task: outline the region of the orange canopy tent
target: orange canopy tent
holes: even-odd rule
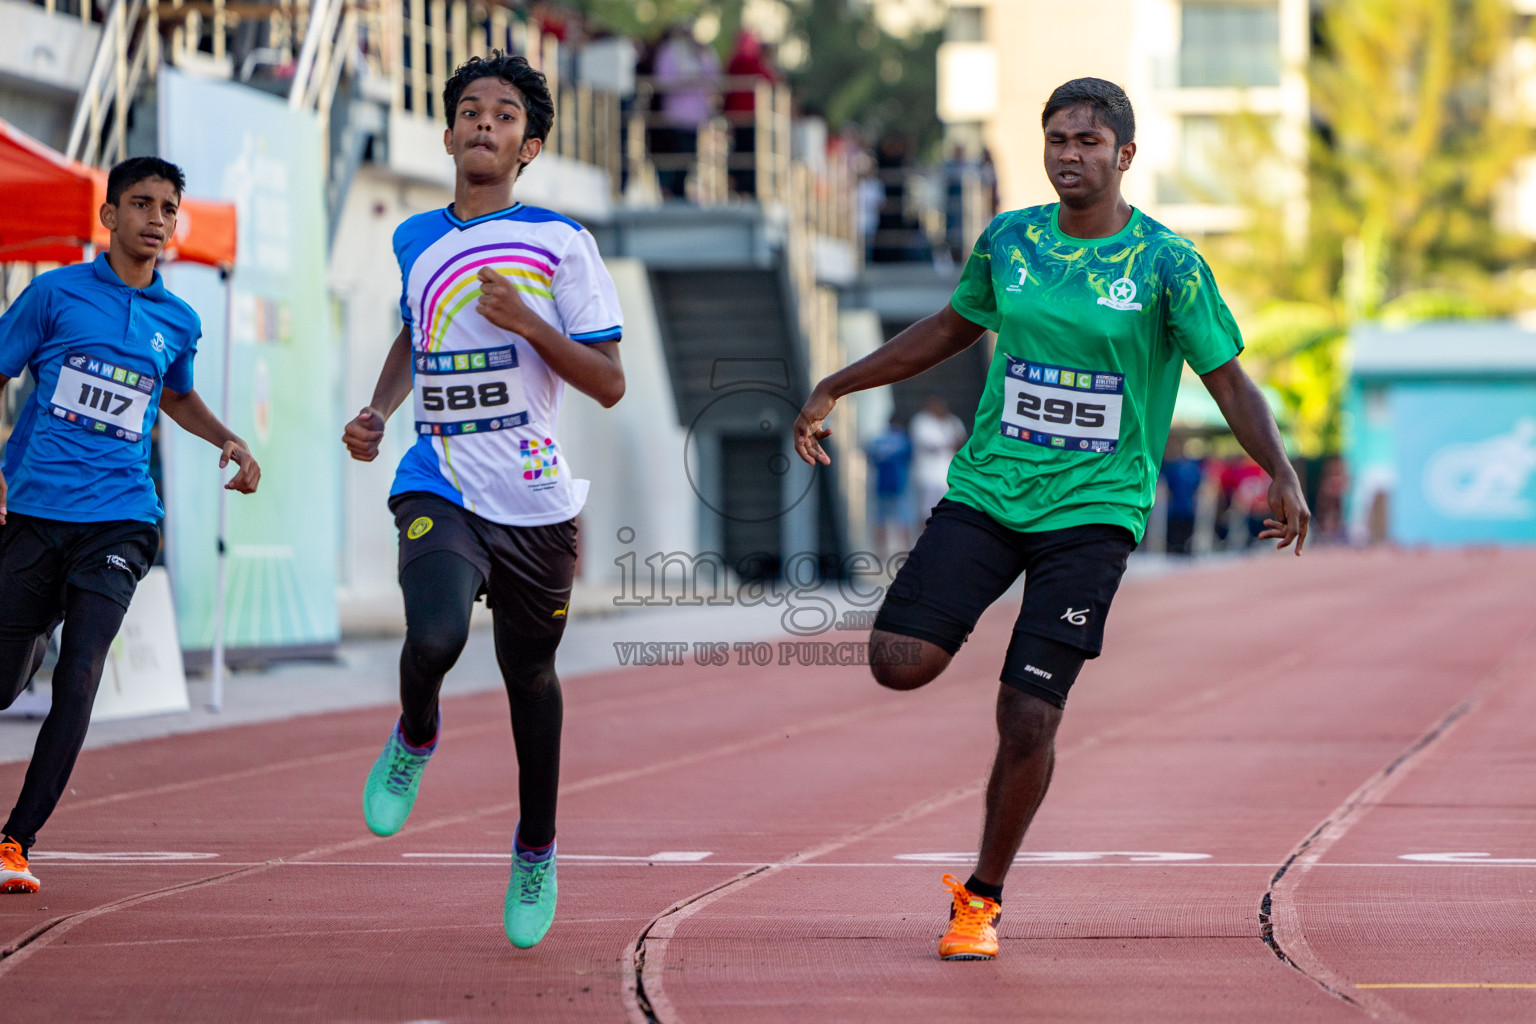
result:
[[[83,259],[86,244],[105,249],[109,240],[97,214],[106,194],[106,172],[67,158],[0,119],[0,262],[73,263]],[[236,216],[233,204],[183,197],[176,230],[164,254],[167,260],[184,260],[228,269],[234,265],[236,253]]]

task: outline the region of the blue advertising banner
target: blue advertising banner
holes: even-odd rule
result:
[[[319,130],[315,116],[249,87],[186,76],[166,68],[159,77],[161,155],[184,168],[190,193],[233,201],[238,211],[238,257],[231,314],[229,426],[250,444],[264,471],[258,494],[229,496],[227,646],[233,649],[332,646],[339,638],[336,594],[340,456],[335,419],[337,368],[326,281],[326,223]],[[206,650],[212,645],[220,469],[208,444],[168,425],[161,433],[166,465],[167,536],[180,635],[186,649]],[[199,311],[204,331],[195,364],[197,390],[219,413],[225,346],[226,292],[216,271],[173,264],[164,270],[168,286]]]
[[[1406,543],[1536,543],[1536,384],[1469,381],[1465,383],[1399,383],[1391,389],[1391,415],[1395,437],[1396,484],[1391,510],[1392,538]]]

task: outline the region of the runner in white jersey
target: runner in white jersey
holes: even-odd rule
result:
[[[554,432],[566,382],[610,408],[623,396],[624,380],[618,349],[622,323],[616,292],[591,235],[573,220],[512,200],[515,177],[540,151],[555,113],[545,79],[522,58],[495,53],[489,59],[471,58],[444,87],[445,145],[458,170],[453,205],[411,218],[397,229],[393,243],[402,274],[401,329],[386,359],[371,404],[346,426],[343,442],[360,462],[376,459],[386,420],[410,396],[416,441],[399,466],[389,501],[400,532],[400,578],[408,623],[400,668],[402,712],[365,784],[363,815],[373,833],[391,836],[403,826],[415,800],[422,770],[438,742],[440,684],[466,643],[472,605],[482,595],[492,609],[495,649],[508,692],[519,771],[520,812],[502,921],[511,942],[526,949],[540,941],[552,923],[556,903],[555,828],[562,704],[553,658],[566,622],[576,557],[576,516],[585,501],[588,482],[574,479]]]

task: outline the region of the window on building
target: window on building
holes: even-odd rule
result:
[[[1287,193],[1284,171],[1270,141],[1279,127],[1277,119],[1268,116],[1245,122],[1228,116],[1188,115],[1179,118],[1178,166],[1157,176],[1157,201],[1172,204],[1227,204],[1257,200],[1266,204],[1283,202]]]
[[[956,3],[948,7],[945,29],[945,40],[957,42],[986,42],[984,14],[983,7],[966,5]]]
[[[1278,85],[1280,76],[1279,15],[1277,2],[1243,2],[1239,0],[1186,0],[1182,7],[1182,31],[1180,51],[1180,84],[1185,87],[1249,87]]]
[[[1163,203],[1223,204],[1234,200],[1232,183],[1222,172],[1225,162],[1223,155],[1228,148],[1225,126],[1216,116],[1194,115],[1180,118],[1179,157],[1177,168],[1158,177],[1158,198]]]

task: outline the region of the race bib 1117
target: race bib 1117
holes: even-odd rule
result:
[[[157,382],[154,377],[84,354],[71,352],[67,354],[61,366],[50,404],[51,415],[96,433],[134,443],[140,441],[148,428],[147,419]]]
[[[492,431],[525,425],[528,418],[515,345],[502,348],[444,353],[415,353],[414,358],[414,406],[417,431],[421,435],[455,436]]]
[[[1120,435],[1124,385],[1123,374],[1050,366],[1005,355],[1006,365],[1000,433],[1010,438],[1050,448],[1105,454],[1116,452]]]

